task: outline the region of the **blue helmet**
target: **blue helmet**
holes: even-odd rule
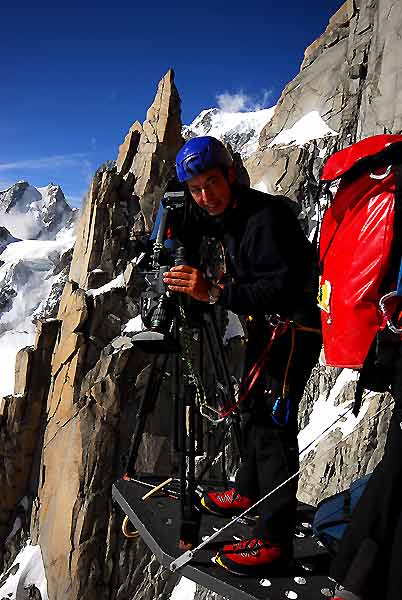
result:
[[[218,167],[226,168],[233,165],[233,158],[222,142],[211,136],[202,136],[200,137],[195,137],[186,142],[176,156],[176,169],[178,178],[180,182],[184,182],[211,169]]]

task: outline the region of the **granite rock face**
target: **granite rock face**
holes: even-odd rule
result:
[[[150,231],[161,198],[174,172],[174,160],[178,150],[182,144],[180,112],[180,99],[174,83],[174,73],[170,70],[159,84],[155,99],[147,113],[147,117],[143,125],[137,122],[132,125],[123,143],[120,147],[117,162],[108,164],[98,170],[92,182],[83,210],[83,215],[79,224],[70,274],[70,279],[77,282],[84,289],[97,288],[110,281],[127,266],[130,254],[133,250],[133,240]]]
[[[375,396],[371,399],[363,420],[359,424],[354,432],[346,438],[342,434],[339,428],[324,437],[313,451],[302,460],[302,474],[300,479],[298,496],[300,500],[315,505],[322,499],[348,488],[351,482],[373,471],[383,455],[387,431],[392,409],[392,402],[389,396],[381,394]]]
[[[34,347],[26,347],[17,354],[14,394],[2,399],[0,407],[0,438],[1,442],[0,459],[0,480],[2,492],[0,500],[0,539],[4,539],[8,533],[19,503],[25,495],[34,495],[37,489],[38,463],[42,447],[42,437],[47,395],[49,390],[52,354],[58,333],[59,324],[55,319],[39,324]]]

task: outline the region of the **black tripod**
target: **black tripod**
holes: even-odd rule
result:
[[[196,509],[197,501],[196,489],[200,480],[209,469],[217,456],[210,457],[196,478],[196,456],[204,455],[204,431],[203,422],[220,422],[221,432],[220,440],[217,444],[222,453],[222,470],[225,471],[224,445],[227,431],[232,427],[239,452],[241,454],[239,417],[234,412],[226,422],[218,417],[219,413],[225,411],[234,401],[234,392],[233,383],[228,367],[214,309],[208,305],[191,316],[191,323],[186,323],[186,335],[180,334],[183,324],[183,313],[180,309],[180,297],[176,294],[170,301],[174,303],[175,307],[171,330],[172,336],[180,341],[181,350],[155,355],[151,364],[147,381],[138,409],[135,428],[131,442],[126,471],[128,478],[135,476],[135,466],[148,416],[153,412],[160,390],[162,382],[168,373],[171,390],[172,407],[174,418],[173,439],[173,448],[179,458],[178,465],[180,484],[181,521],[179,545],[181,549],[191,549],[197,543],[200,523],[200,512]],[[190,355],[195,335],[197,339],[198,353],[196,370]],[[206,400],[205,390],[213,388],[212,407]]]

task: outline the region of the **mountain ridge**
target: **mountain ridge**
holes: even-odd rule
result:
[[[243,159],[247,158],[253,154],[258,146],[260,134],[262,130],[269,122],[273,116],[275,111],[275,106],[272,107],[251,111],[228,112],[216,107],[205,109],[198,114],[190,124],[183,127],[183,136],[186,140],[192,137],[210,135],[219,139],[231,147],[232,150],[239,153]]]

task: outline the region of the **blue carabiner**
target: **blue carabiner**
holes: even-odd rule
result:
[[[402,296],[402,258],[401,260],[400,268],[399,272],[397,284],[396,295],[398,296]]]
[[[280,395],[275,401],[272,410],[271,415],[272,419],[277,426],[283,427],[287,425],[289,420],[290,408],[290,398],[288,397],[284,398]],[[282,402],[286,402],[286,406],[284,412],[285,412],[283,420],[281,419],[278,413],[280,412]]]

